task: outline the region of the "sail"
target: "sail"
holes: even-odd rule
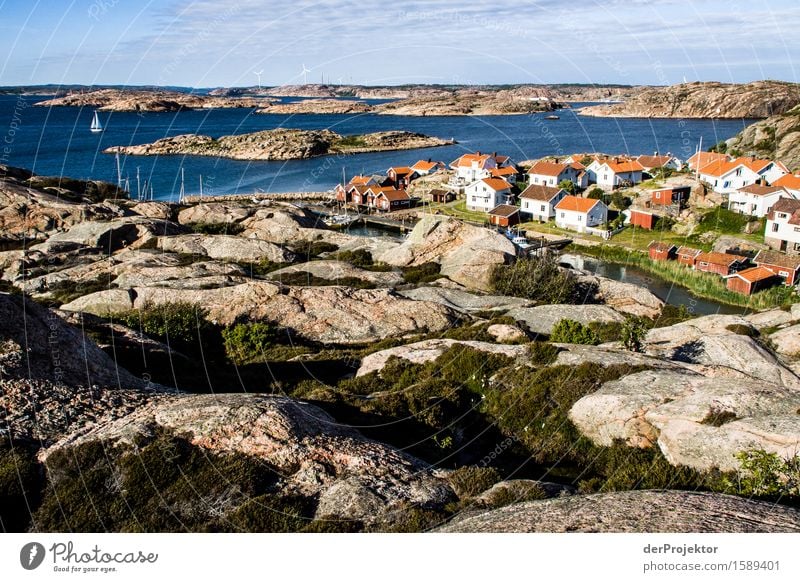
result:
[[[98,132],[103,130],[102,125],[101,125],[97,111],[95,111],[94,114],[93,118],[91,123],[90,130],[94,132]]]

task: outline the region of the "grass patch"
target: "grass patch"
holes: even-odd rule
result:
[[[191,230],[195,233],[209,235],[236,235],[242,232],[244,229],[240,224],[223,222],[217,223],[208,223],[198,222],[190,225]]]
[[[441,277],[440,272],[441,268],[438,263],[429,262],[418,266],[404,267],[401,269],[405,282],[412,284],[420,284],[435,281]]]

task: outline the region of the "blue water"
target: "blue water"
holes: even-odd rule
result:
[[[390,130],[411,130],[460,142],[455,145],[429,149],[337,156],[282,162],[251,162],[202,157],[167,156],[159,157],[121,157],[122,174],[136,190],[136,170],[139,166],[141,182],[150,181],[157,199],[175,199],[180,189],[180,168],[185,170],[187,195],[199,192],[199,175],[203,176],[205,194],[330,190],[341,178],[343,167],[348,174],[383,171],[391,165],[405,165],[429,157],[450,162],[466,151],[502,152],[517,160],[590,151],[637,154],[669,151],[683,159],[692,155],[702,136],[704,148],[734,135],[753,120],[660,120],[581,117],[571,110],[559,111],[560,121],[544,121],[543,114],[471,117],[409,117],[372,115],[256,115],[249,109],[224,109],[170,113],[100,113],[105,132],[98,134],[89,133],[92,109],[30,107],[46,97],[25,97],[26,107],[20,108],[16,96],[0,96],[0,163],[28,168],[39,174],[116,181],[115,156],[101,153],[108,146],[138,144],[184,133],[201,133],[215,137],[281,127],[308,129],[330,129],[343,134]]]

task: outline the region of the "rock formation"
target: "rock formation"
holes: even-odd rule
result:
[[[653,87],[644,89],[620,104],[590,106],[581,108],[579,114],[597,116],[659,118],[763,118],[788,111],[800,102],[800,86],[792,83],[773,81],[758,81],[745,84],[727,84],[715,82],[699,82],[675,85],[667,87]]]
[[[207,156],[243,160],[293,160],[340,153],[359,153],[402,150],[440,146],[452,143],[438,138],[405,131],[391,131],[349,136],[343,136],[329,130],[308,130],[281,128],[250,133],[213,138],[205,135],[188,134],[160,139],[153,143],[129,146],[115,146],[107,148],[103,153],[122,153],[128,155],[186,155]]]
[[[220,108],[253,108],[262,107],[272,101],[267,99],[223,97],[164,90],[137,90],[102,89],[93,91],[70,93],[66,95],[35,103],[34,106],[47,107],[69,106],[94,108],[103,111],[124,111],[165,112],[185,110]]]
[[[747,127],[736,136],[728,140],[728,151],[761,157],[766,157],[781,161],[791,170],[795,172],[800,171],[800,106],[796,106],[788,111],[776,111],[768,118]]]

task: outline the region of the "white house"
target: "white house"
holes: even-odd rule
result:
[[[490,176],[490,171],[498,167],[496,157],[486,154],[482,154],[478,152],[472,154],[464,154],[449,165],[455,172],[455,186],[464,186]]]
[[[778,186],[783,188],[794,198],[800,199],[800,174],[787,174],[772,182],[772,186]]]
[[[657,153],[651,156],[649,155],[639,155],[636,159],[646,172],[650,173],[657,169],[664,168],[676,171],[681,169],[683,164],[679,159],[669,153],[665,155],[660,155]]]
[[[773,206],[767,217],[765,232],[765,243],[773,249],[791,254],[800,254],[800,200],[789,198],[780,198]]]
[[[608,207],[600,200],[579,197],[569,195],[561,199],[555,206],[555,221],[557,226],[564,228],[583,232],[586,227],[597,227],[607,222]]]
[[[729,209],[740,214],[747,214],[756,217],[762,217],[769,213],[774,204],[782,197],[791,197],[787,191],[780,187],[774,186],[765,186],[758,184],[753,184],[739,189],[729,195]]]
[[[697,171],[699,167],[700,169],[714,162],[726,162],[731,160],[731,157],[725,154],[714,152],[708,152],[698,151],[687,160],[686,163],[687,167],[693,171]]]
[[[466,203],[467,209],[488,212],[497,206],[503,204],[508,204],[512,202],[511,184],[499,178],[483,178],[468,185],[465,190]]]
[[[528,215],[533,219],[545,222],[555,216],[555,205],[568,195],[567,191],[563,189],[548,186],[538,185],[530,185],[520,194],[520,209],[522,213]]]
[[[490,170],[490,177],[503,179],[511,184],[516,183],[517,179],[518,172],[517,168],[512,165],[507,165]]]
[[[433,174],[442,170],[446,169],[446,165],[440,161],[433,161],[429,159],[427,160],[420,160],[410,167],[410,168],[420,176]]]
[[[642,173],[644,169],[638,161],[634,160],[615,158],[607,158],[594,161],[588,168],[590,182],[593,177],[595,182],[599,187],[613,189],[615,188],[634,185],[642,182]]]
[[[533,165],[528,171],[529,185],[541,185],[553,187],[566,180],[573,182],[579,189],[583,189],[587,187],[588,183],[588,177],[583,166],[579,162],[563,163],[540,160]]]
[[[770,184],[789,173],[783,164],[769,160],[744,157],[740,157],[731,161],[718,161],[712,162],[699,170],[700,179],[710,184],[715,192],[722,194],[730,194],[741,188],[762,181]]]

